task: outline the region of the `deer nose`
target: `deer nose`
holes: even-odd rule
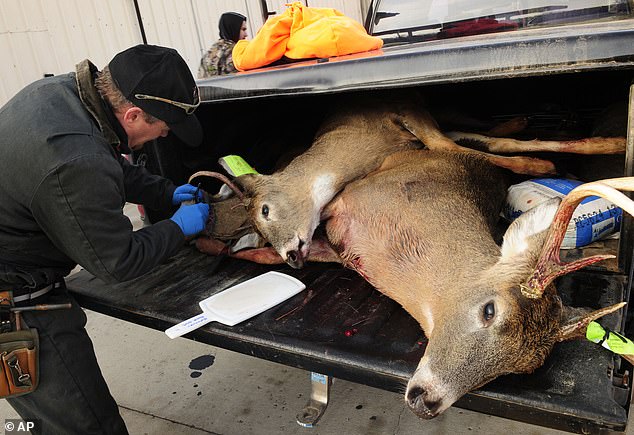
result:
[[[301,269],[304,265],[304,260],[302,256],[300,251],[296,251],[294,250],[292,251],[288,251],[287,253],[287,257],[286,262],[292,267],[296,269]]]
[[[419,386],[409,388],[406,397],[407,404],[414,413],[421,418],[428,419],[434,418],[437,414],[437,413],[442,401],[431,399],[425,389]]]
[[[286,262],[295,269],[299,269],[303,268],[305,260],[305,256],[306,254],[301,251],[305,245],[305,241],[299,238],[297,248],[296,250],[287,251],[286,258]]]

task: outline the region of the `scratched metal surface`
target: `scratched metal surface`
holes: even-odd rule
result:
[[[226,258],[221,260],[199,253],[192,247],[186,247],[175,257],[151,273],[126,283],[107,285],[83,271],[68,279],[69,289],[84,307],[160,330],[200,313],[199,301],[230,286],[270,270],[277,270],[296,277],[307,285],[307,289],[285,302],[239,325],[229,327],[213,322],[185,336],[192,339],[269,360],[389,390],[402,392],[405,384],[424,352],[425,344],[424,335],[417,323],[395,302],[379,293],[353,272],[330,264],[311,264],[301,271],[285,266],[265,266]],[[604,429],[624,430],[627,419],[626,410],[613,399],[612,383],[607,374],[614,364],[612,355],[590,342],[569,342],[556,347],[544,366],[531,375],[511,375],[500,378],[461,399],[457,406],[545,426],[576,432],[598,432]],[[581,272],[561,280],[559,286],[565,303],[581,306],[603,306],[622,299],[623,276]],[[612,315],[607,326],[618,328],[619,315]]]

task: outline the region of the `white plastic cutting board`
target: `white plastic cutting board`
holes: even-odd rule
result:
[[[165,333],[171,338],[179,337],[198,328],[212,321],[216,321],[229,326],[233,326],[254,316],[282,302],[303,290],[305,286],[302,282],[291,276],[279,272],[271,271],[229,288],[199,302],[199,304],[203,311],[200,315],[193,317],[167,329]]]

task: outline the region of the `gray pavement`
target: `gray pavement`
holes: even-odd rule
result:
[[[230,435],[234,434],[369,435],[388,434],[397,435],[416,434],[476,434],[553,435],[566,433],[455,408],[451,408],[433,421],[421,421],[406,408],[401,395],[337,379],[332,386],[330,406],[315,428],[303,428],[296,423],[295,417],[307,402],[310,394],[310,373],[182,338],[171,340],[163,333],[106,316],[87,310],[87,330],[93,341],[101,368],[131,434],[179,434],[190,435],[213,434]],[[19,417],[4,400],[0,400],[0,420]],[[634,430],[628,426],[628,435],[634,435]],[[133,217],[136,210],[125,208]]]

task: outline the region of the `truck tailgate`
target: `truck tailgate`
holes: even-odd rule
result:
[[[420,326],[397,304],[374,289],[358,275],[335,264],[310,264],[302,270],[295,270],[285,265],[265,266],[228,258],[220,259],[199,253],[193,246],[187,246],[166,263],[140,278],[123,283],[108,285],[83,270],[66,280],[69,290],[83,307],[161,331],[201,312],[198,302],[230,286],[271,270],[277,270],[295,277],[305,283],[308,288],[291,299],[243,323],[230,327],[213,322],[185,336],[190,339],[276,362],[400,393],[424,352],[426,340]],[[619,386],[613,387],[612,375],[616,359],[609,352],[586,340],[558,344],[543,366],[531,375],[510,375],[499,378],[459,400],[456,406],[539,425],[575,432],[592,433],[608,430],[623,431],[628,420]],[[603,306],[623,300],[624,276],[591,272],[578,272],[561,278],[558,287],[565,303],[577,306]],[[622,315],[615,313],[601,320],[604,325],[616,330],[620,325]]]

